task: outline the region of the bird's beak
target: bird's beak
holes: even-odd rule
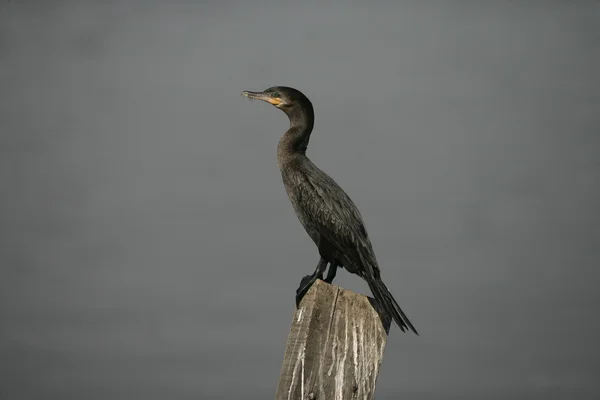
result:
[[[270,95],[266,94],[263,92],[259,92],[243,91],[241,94],[246,97],[250,99],[255,99],[264,101],[276,106],[280,104],[281,104],[281,99],[272,97]]]

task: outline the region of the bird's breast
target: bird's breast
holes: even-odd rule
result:
[[[283,168],[281,171],[284,185],[286,192],[296,214],[298,219],[312,240],[318,245],[319,237],[318,229],[313,223],[310,214],[310,207],[309,200],[311,196],[307,192],[308,188],[305,178],[301,172],[290,168]]]

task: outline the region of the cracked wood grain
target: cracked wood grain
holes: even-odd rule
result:
[[[295,313],[286,348],[275,400],[370,400],[374,398],[375,385],[382,359],[391,320],[384,317],[376,310],[374,300],[369,298],[317,280],[306,295]]]

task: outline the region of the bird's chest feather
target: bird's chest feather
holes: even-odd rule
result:
[[[319,235],[317,228],[314,223],[314,211],[313,209],[316,205],[310,184],[301,172],[282,169],[282,177],[285,189],[289,199],[299,220],[311,238],[317,243]]]

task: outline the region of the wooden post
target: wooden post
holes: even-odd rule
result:
[[[377,311],[375,300],[317,280],[305,296],[295,314],[288,340],[275,400],[372,400],[374,396],[375,386],[390,326],[390,320]]]

